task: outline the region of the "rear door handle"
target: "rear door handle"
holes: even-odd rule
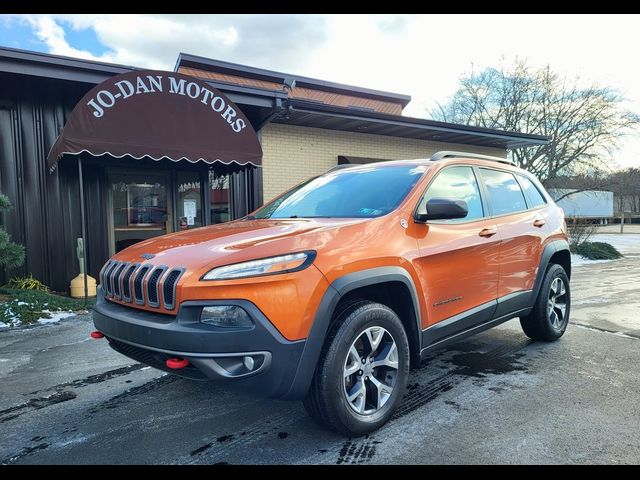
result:
[[[537,219],[533,222],[533,226],[537,227],[541,227],[545,225],[546,223],[547,222],[543,219]]]
[[[493,227],[488,227],[490,228],[486,228],[482,229],[479,233],[479,236],[484,237],[490,237],[496,234],[497,232],[497,228]]]

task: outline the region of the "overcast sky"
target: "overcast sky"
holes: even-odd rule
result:
[[[470,69],[472,64],[479,68],[498,64],[501,58],[525,57],[534,65],[550,64],[553,70],[572,77],[578,75],[586,82],[596,81],[619,88],[629,100],[629,107],[640,114],[640,66],[638,58],[640,15],[344,15],[178,15],[174,14],[142,15],[68,15],[0,15],[0,45],[137,66],[172,70],[179,52],[186,53],[360,86],[412,95],[412,101],[405,110],[406,116],[427,117],[426,111],[437,101],[444,102],[455,90],[459,76]],[[629,138],[617,157],[621,166],[640,166],[640,138]]]

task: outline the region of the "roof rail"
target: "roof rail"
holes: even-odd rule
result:
[[[432,161],[436,161],[452,157],[469,158],[487,160],[503,163],[514,166],[516,166],[515,162],[509,159],[492,156],[470,153],[466,152],[448,151],[439,151],[432,155],[430,159]]]
[[[358,166],[358,164],[340,164],[336,165],[327,170],[325,173],[329,173],[336,170],[340,170],[346,168],[355,167],[353,166]]]

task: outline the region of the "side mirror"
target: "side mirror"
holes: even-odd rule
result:
[[[468,207],[466,201],[447,198],[441,198],[435,197],[426,202],[426,209],[423,207],[417,211],[414,217],[415,221],[419,223],[424,223],[429,220],[455,219],[460,218],[465,218],[468,214]]]

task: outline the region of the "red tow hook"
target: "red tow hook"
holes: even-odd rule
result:
[[[90,333],[90,337],[94,339],[100,339],[104,337],[104,333],[103,335],[100,331],[93,331]]]
[[[166,360],[165,364],[168,368],[173,369],[181,369],[186,367],[189,365],[189,361],[187,359],[181,358],[170,358]]]

